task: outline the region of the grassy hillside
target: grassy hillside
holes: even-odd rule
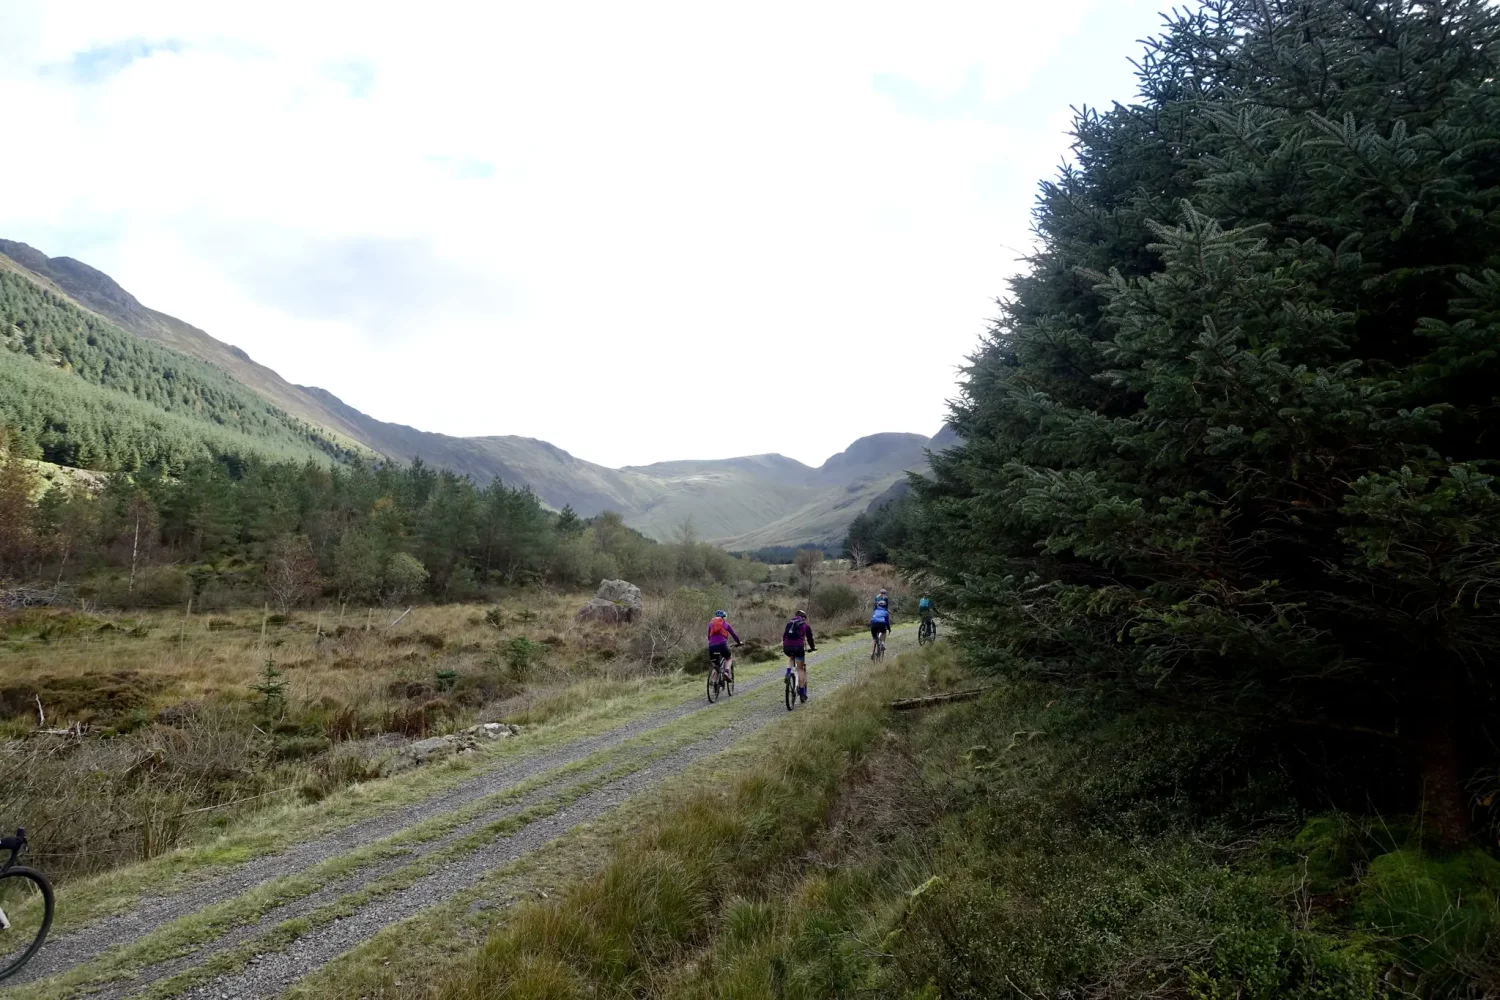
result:
[[[271,405],[211,365],[145,342],[15,272],[0,269],[0,423],[14,429],[48,461],[84,469],[136,468],[149,463],[177,467],[194,457],[215,454],[260,454],[281,458],[345,459],[354,452],[321,431]]]

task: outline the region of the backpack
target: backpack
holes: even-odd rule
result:
[[[805,620],[798,618],[794,618],[787,623],[783,635],[783,643],[800,644],[804,641],[804,630]]]
[[[890,619],[889,611],[883,606],[876,608],[871,619],[872,624],[888,624]]]
[[[711,622],[708,632],[708,636],[710,640],[727,638],[728,633],[727,624],[725,619],[715,617]]]

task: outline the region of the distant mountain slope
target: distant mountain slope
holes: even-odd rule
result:
[[[20,432],[25,440],[38,446],[47,462],[94,469],[135,468],[152,464],[177,469],[198,456],[259,454],[283,459],[337,461],[352,457],[349,446],[268,402],[213,365],[143,340],[75,304],[69,297],[10,268],[0,268],[0,424]]]
[[[51,258],[23,243],[0,239],[0,252],[24,272],[72,299],[77,304],[109,320],[133,334],[217,366],[245,386],[293,416],[322,427],[350,442],[357,442],[380,454],[389,454],[324,407],[303,388],[288,383],[274,371],[253,361],[243,350],[216,340],[201,330],[171,316],[146,307],[106,274],[69,257]]]
[[[721,541],[731,550],[748,551],[763,547],[806,543],[835,544],[843,538],[852,519],[889,491],[902,489],[907,471],[927,469],[927,451],[946,446],[945,429],[931,439],[912,434],[882,433],[859,439],[843,452],[829,458],[816,474],[823,487],[805,503],[760,526]]]
[[[914,434],[882,433],[863,437],[816,469],[776,453],[714,460],[686,460],[615,469],[584,461],[547,442],[513,436],[460,438],[379,420],[353,408],[325,389],[291,384],[241,351],[174,317],[146,307],[105,273],[69,257],[50,258],[26,244],[0,239],[0,271],[14,272],[143,339],[208,363],[282,411],[325,431],[332,440],[351,443],[396,461],[420,460],[485,482],[497,476],[513,485],[529,485],[544,502],[558,509],[568,504],[585,517],[607,509],[619,511],[630,525],[653,537],[667,537],[688,521],[699,536],[741,548],[838,540],[854,516],[910,469],[926,467],[925,449],[933,440]]]

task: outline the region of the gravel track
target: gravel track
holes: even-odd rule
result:
[[[100,919],[53,938],[23,970],[4,984],[13,987],[53,975],[95,958],[113,946],[137,940],[182,917],[241,894],[275,878],[295,874],[327,860],[387,838],[419,823],[449,813],[521,782],[567,766],[709,707],[700,697],[661,709],[604,732],[584,737],[491,769],[428,799],[391,810],[268,856],[201,878],[185,880],[180,892],[142,898],[125,912]],[[582,779],[564,778],[533,792],[547,798]],[[771,670],[766,675],[740,685],[739,693],[748,693],[780,676]]]
[[[454,897],[500,866],[514,862],[572,830],[616,808],[633,795],[649,790],[697,761],[726,748],[738,740],[788,717],[783,704],[765,699],[712,734],[673,751],[646,766],[590,792],[568,806],[455,859],[407,888],[379,896],[354,914],[299,938],[283,951],[262,955],[243,969],[187,991],[183,996],[205,1000],[270,998],[391,925]],[[838,666],[835,674],[811,673],[811,690],[815,696],[827,694],[854,676],[863,661],[859,642],[829,654]],[[781,677],[774,671],[737,691],[735,700]],[[889,651],[893,656],[915,640],[914,634],[904,637],[892,636]],[[825,657],[809,657],[809,667],[829,666]],[[258,926],[265,931],[272,926],[268,919]],[[143,980],[137,979],[129,987],[139,989]]]

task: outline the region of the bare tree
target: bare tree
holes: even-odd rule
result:
[[[794,567],[803,579],[805,593],[811,594],[814,576],[818,567],[824,562],[824,554],[821,549],[813,548],[805,548],[798,551],[794,558]]]
[[[281,537],[273,547],[266,564],[266,585],[273,599],[284,614],[290,607],[301,604],[317,596],[321,591],[323,586],[310,540],[303,535]]]

